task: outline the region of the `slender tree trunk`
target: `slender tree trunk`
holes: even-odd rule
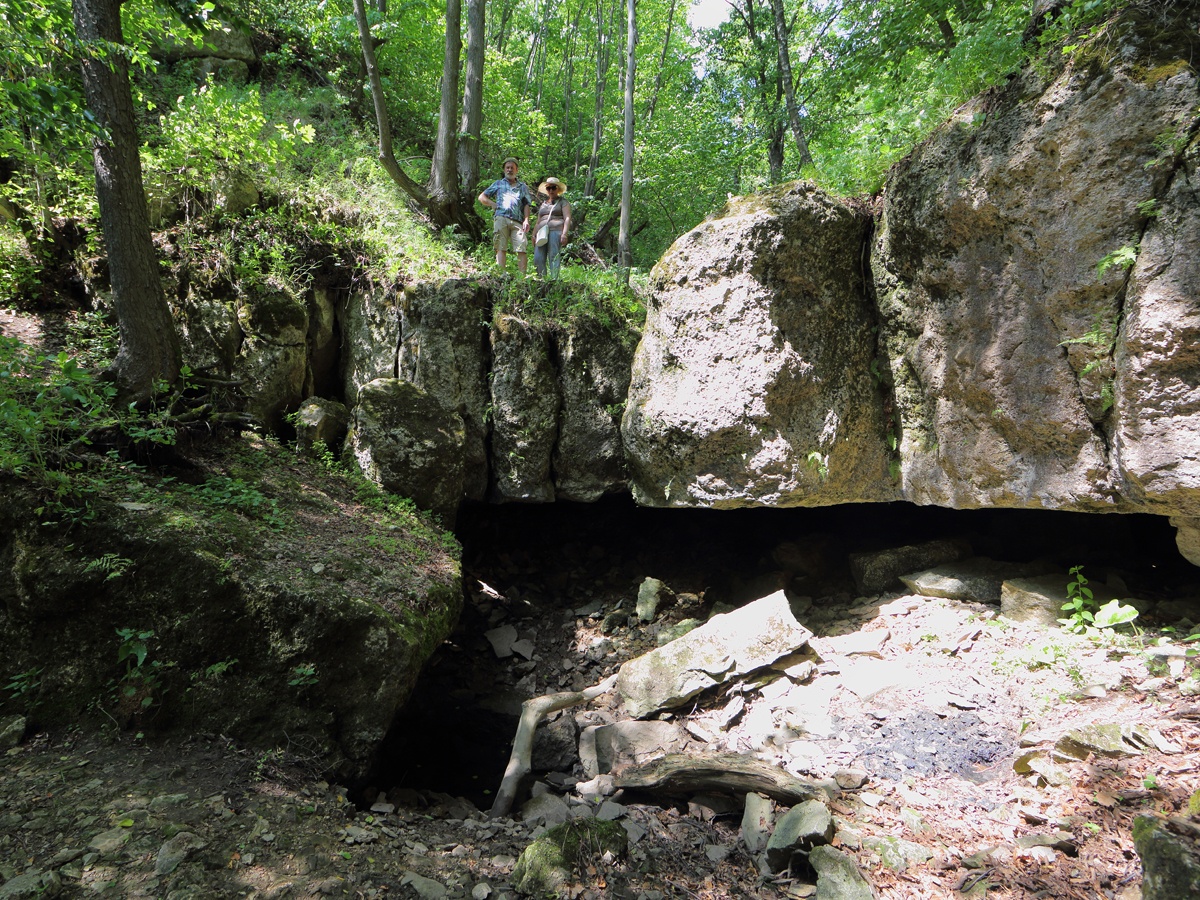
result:
[[[799,167],[811,164],[813,160],[801,125],[796,101],[790,62],[789,37],[782,0],[771,0],[779,61],[780,75],[784,87],[788,119],[797,148]]]
[[[511,18],[516,6],[517,0],[510,0],[502,5],[499,17],[493,15],[492,19],[497,25],[494,33],[495,39],[495,48],[498,53],[504,54],[507,38],[507,31]]]
[[[73,17],[78,38],[83,42],[82,76],[89,109],[95,117],[102,136],[93,140],[93,157],[98,198],[120,338],[118,354],[111,371],[123,398],[134,402],[147,399],[154,395],[157,382],[175,383],[181,366],[179,340],[161,284],[150,232],[148,209],[143,185],[135,118],[128,73],[128,58],[119,48],[124,44],[120,18],[120,0],[73,0]]]
[[[610,60],[611,36],[611,19],[607,30],[605,26],[603,4],[602,0],[596,0],[596,77],[592,147],[585,186],[585,196],[594,196],[596,188],[596,173],[602,141],[603,119],[603,106],[607,72]]]
[[[390,125],[390,117],[387,111],[380,74],[374,51],[374,41],[370,31],[364,0],[352,0],[360,38],[360,43],[372,95],[379,138],[378,161],[398,186],[422,208],[430,210],[430,199],[424,188],[405,173],[395,158]]]
[[[768,160],[769,180],[772,185],[781,183],[783,179],[784,151],[786,130],[782,122],[773,122],[770,127],[768,149]]]
[[[619,265],[628,272],[632,265],[630,242],[630,220],[631,214],[634,156],[634,131],[635,121],[633,104],[635,83],[637,30],[636,25],[636,0],[627,0],[627,59],[625,80],[624,143],[621,206],[621,217],[618,240]]]
[[[456,173],[457,147],[455,126],[457,118],[459,68],[461,56],[461,0],[447,0],[446,9],[445,46],[441,84],[439,117],[429,185],[429,192],[434,202],[448,207],[453,218],[458,206],[458,187]]]
[[[666,32],[659,60],[658,70],[655,77],[655,83],[646,116],[646,124],[649,125],[653,118],[663,81],[663,74],[666,68],[666,63],[673,26],[673,19],[677,0],[671,0],[668,16]]]
[[[458,140],[458,171],[460,194],[460,202],[465,209],[473,209],[472,199],[478,191],[479,171],[479,153],[482,119],[483,80],[485,55],[485,0],[468,0],[467,43],[467,55],[461,119]]]

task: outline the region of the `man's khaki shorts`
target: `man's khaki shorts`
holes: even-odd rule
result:
[[[527,252],[527,238],[519,222],[504,216],[496,216],[494,220],[493,249],[498,253],[505,249],[511,239],[512,251],[519,253]]]

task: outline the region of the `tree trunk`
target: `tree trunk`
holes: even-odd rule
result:
[[[467,55],[463,96],[463,106],[458,139],[458,173],[461,205],[467,209],[473,209],[472,200],[478,191],[479,171],[479,153],[482,119],[483,79],[485,55],[485,0],[468,0],[467,45]]]
[[[812,164],[813,160],[801,126],[795,95],[790,60],[789,37],[782,0],[771,0],[781,79],[784,87],[788,119],[795,140],[798,156],[798,167]]]
[[[459,194],[456,173],[457,145],[456,137],[459,67],[461,55],[461,0],[447,0],[446,9],[445,43],[438,124],[429,185],[429,193],[433,203],[445,207],[447,215],[452,219],[456,218]]]
[[[658,70],[656,74],[654,87],[647,111],[646,118],[647,127],[653,118],[663,82],[663,73],[666,67],[667,56],[673,28],[673,19],[677,0],[671,0],[669,11],[665,38],[659,60]]]
[[[781,183],[783,176],[785,138],[786,129],[783,124],[779,122],[771,123],[769,134],[768,155],[769,183],[773,185]]]
[[[635,83],[637,30],[636,25],[636,0],[627,0],[627,59],[625,81],[624,140],[621,204],[621,218],[618,239],[619,265],[628,272],[632,265],[630,242],[630,232],[634,155],[634,129],[635,121],[633,104]]]
[[[353,0],[361,47],[372,95],[379,137],[379,162],[392,179],[428,216],[434,227],[440,228],[455,225],[470,233],[477,224],[458,202],[457,173],[453,121],[456,115],[458,54],[461,46],[458,0],[450,0],[455,6],[455,25],[451,29],[448,13],[447,32],[447,57],[451,49],[452,35],[455,52],[453,72],[447,103],[447,78],[443,78],[441,111],[433,168],[428,186],[422,186],[406,174],[395,158],[389,117],[364,0]],[[444,65],[448,69],[451,63],[447,60]]]
[[[133,104],[128,74],[128,58],[116,48],[123,43],[120,15],[120,0],[73,0],[73,15],[78,38],[84,43],[82,74],[87,102],[102,135],[93,139],[93,156],[98,198],[120,340],[112,372],[123,400],[138,401],[150,398],[161,380],[172,384],[178,379],[181,363],[178,337],[158,274],[158,265],[150,234],[148,209],[143,185]]]
[[[596,170],[598,166],[602,140],[603,118],[603,105],[607,71],[611,57],[611,19],[609,30],[605,29],[604,14],[602,0],[596,0],[596,73],[595,99],[593,121],[593,138],[585,189],[585,196],[594,196],[596,188]]]

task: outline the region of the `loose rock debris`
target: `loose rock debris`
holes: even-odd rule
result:
[[[1200,787],[1200,735],[1190,659],[1178,673],[1120,641],[1097,642],[1041,626],[1008,624],[988,604],[894,593],[821,598],[801,608],[797,621],[814,634],[808,648],[714,686],[650,721],[633,722],[604,698],[552,714],[536,733],[561,732],[572,747],[588,731],[608,748],[585,761],[560,752],[551,771],[533,770],[514,797],[517,816],[490,818],[473,802],[428,788],[328,785],[295,752],[247,752],[214,735],[171,746],[120,736],[38,735],[8,751],[0,775],[0,896],[257,897],[518,897],[514,872],[526,848],[555,825],[586,817],[617,823],[629,838],[625,852],[579,856],[557,889],[566,897],[805,898],[838,886],[842,897],[1135,898],[1143,875],[1130,833],[1139,812],[1188,823],[1189,800]],[[499,660],[506,672],[490,686],[536,697],[564,688],[581,691],[615,674],[621,663],[655,648],[685,611],[669,603],[646,623],[633,612],[637,584],[554,617],[530,598],[505,598],[501,579],[493,578],[492,627],[509,626],[534,649]],[[795,842],[766,853],[779,821],[806,802],[820,804],[833,828],[805,828]],[[735,781],[738,765],[759,766],[812,791],[772,798],[762,784]],[[498,659],[480,628],[475,654]],[[1026,753],[1063,779],[1017,763]],[[1106,754],[1099,739],[1116,734],[1121,755]],[[710,779],[694,778],[706,761],[718,760]],[[672,772],[669,746],[684,746]],[[656,765],[670,777],[645,778]],[[612,615],[618,599],[629,612]]]

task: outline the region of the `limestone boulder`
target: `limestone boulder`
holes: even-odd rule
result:
[[[1200,855],[1194,837],[1194,826],[1185,819],[1167,819],[1143,814],[1135,819],[1132,831],[1135,847],[1141,860],[1144,873],[1140,894],[1146,900],[1169,900],[1200,895]]]
[[[680,705],[708,688],[733,680],[772,663],[805,646],[813,633],[796,621],[785,593],[780,591],[731,612],[714,616],[701,627],[622,665],[616,684],[616,690],[628,715],[637,718]]]
[[[196,372],[226,378],[232,374],[241,348],[242,332],[232,290],[226,283],[192,282],[187,285],[183,297],[172,302],[173,315],[179,330],[183,363]]]
[[[171,61],[192,58],[209,58],[221,60],[236,60],[246,63],[255,63],[257,58],[249,32],[240,28],[227,26],[214,22],[212,27],[200,35],[180,43],[166,42],[155,50],[155,55]]]
[[[1196,364],[1197,302],[1196,205],[1190,197],[1186,131],[1200,100],[1184,37],[1196,29],[1195,6],[1182,5],[1166,13],[1176,21],[1147,28],[1144,11],[1127,8],[1101,36],[1092,36],[1060,71],[1030,68],[963,107],[890,173],[870,259],[881,320],[880,343],[899,427],[903,497],[914,502],[954,507],[1043,507],[1083,511],[1142,510],[1194,514],[1200,474],[1200,367]]]
[[[862,250],[871,221],[865,212],[828,196],[811,185],[798,182],[757,196],[733,200],[717,215],[677,240],[651,273],[653,291],[642,341],[636,353],[622,431],[634,495],[643,506],[797,506],[897,499],[898,494],[890,471],[889,423],[880,382],[873,374],[875,313],[868,298]]]
[[[412,499],[419,508],[430,510],[444,522],[453,523],[463,492],[463,451],[464,433],[461,418],[419,387],[403,380],[383,378],[363,386],[351,415],[350,429],[346,441],[346,451],[364,475],[388,492]]]
[[[411,382],[439,400],[443,406],[458,413],[462,419],[464,431],[464,494],[468,499],[483,500],[486,495],[489,473],[488,450],[490,396],[488,386],[489,349],[487,324],[491,315],[488,293],[476,283],[462,280],[450,280],[439,283],[422,283],[405,290],[399,302],[399,346],[397,362],[397,377]]]
[[[1200,566],[1200,518],[1180,517],[1172,517],[1169,523],[1176,528],[1176,543],[1180,553],[1194,565]]]
[[[237,306],[238,322],[243,338],[233,374],[242,382],[247,398],[247,409],[274,432],[283,430],[285,414],[295,410],[303,398],[307,375],[308,351],[307,346],[308,316],[306,304],[283,287],[263,286],[243,296]]]
[[[604,495],[625,489],[626,481],[620,423],[630,383],[632,362],[639,335],[630,326],[608,327],[593,319],[580,319],[569,323],[553,335],[559,387],[562,404],[557,438],[552,457],[556,498],[563,500],[590,503]]]
[[[310,397],[302,403],[296,414],[297,443],[306,450],[311,450],[319,443],[327,449],[336,453],[343,445],[349,425],[349,412],[343,404],[326,398]]]
[[[1114,354],[1114,400],[1113,455],[1123,494],[1149,512],[1164,512],[1195,518],[1200,516],[1200,290],[1200,216],[1193,189],[1198,175],[1195,143],[1187,153],[1163,149],[1152,160],[1154,198],[1161,198],[1141,230],[1137,260],[1130,272]],[[1143,89],[1196,105],[1197,79],[1188,67]],[[1154,138],[1161,149],[1164,133],[1177,141],[1183,139],[1184,122],[1175,120]]]
[[[378,378],[393,378],[397,376],[397,357],[401,331],[399,299],[394,292],[380,285],[372,285],[363,289],[352,291],[337,313],[343,336],[341,357],[342,391],[346,404],[352,408],[357,401],[359,391],[366,384]]]
[[[558,429],[560,401],[557,373],[551,358],[551,346],[547,332],[511,315],[497,317],[491,331],[492,363],[491,384],[493,499],[497,501],[549,502],[554,500],[555,494],[551,471],[551,461]]]
[[[851,574],[859,591],[863,593],[874,593],[899,586],[901,576],[924,567],[930,567],[962,559],[970,555],[970,547],[965,541],[941,539],[915,544],[892,547],[876,551],[867,551],[851,554],[849,560]]]

